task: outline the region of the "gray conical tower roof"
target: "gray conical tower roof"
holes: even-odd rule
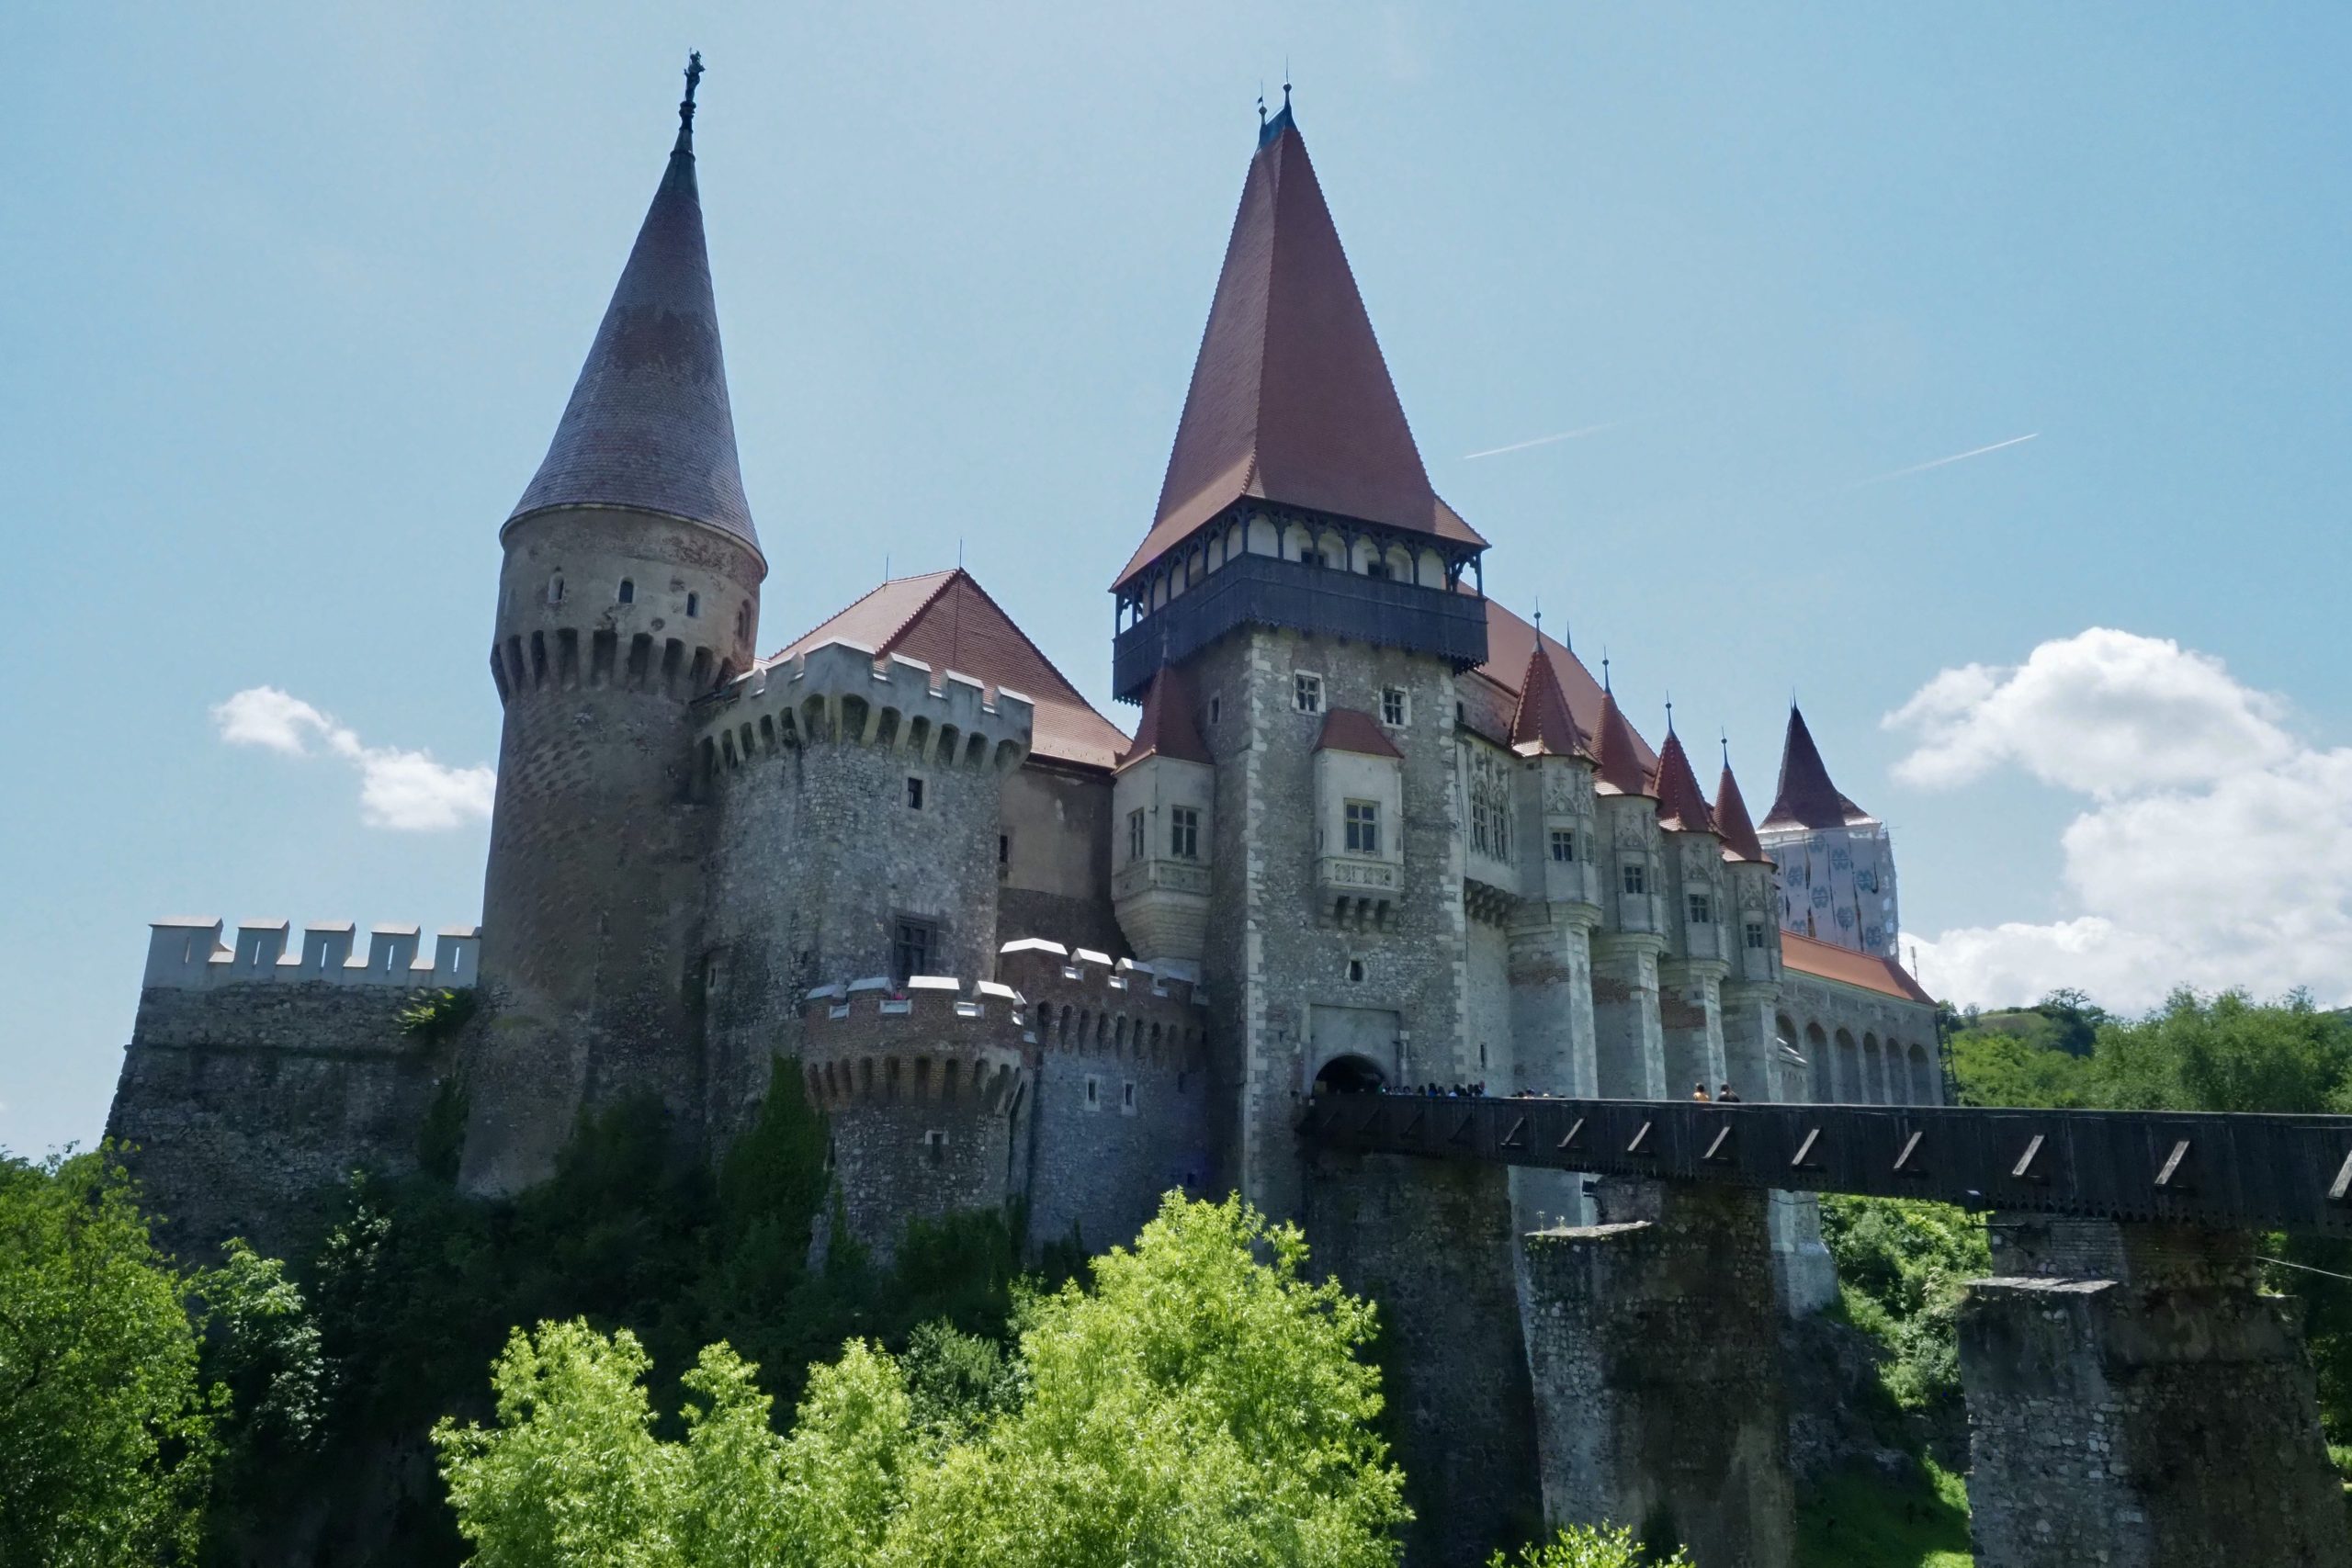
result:
[[[507,522],[541,511],[570,506],[627,506],[709,525],[760,548],[741,483],[703,227],[692,145],[693,81],[700,73],[696,56],[673,150],[546,457]]]

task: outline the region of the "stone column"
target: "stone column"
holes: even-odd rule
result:
[[[1538,1460],[1548,1523],[1620,1523],[1651,1542],[1687,1544],[1699,1568],[1789,1568],[1793,1548],[1793,1504],[1787,1453],[1787,1398],[1782,1377],[1764,1192],[1738,1189],[1605,1179],[1595,1184],[1602,1224],[1539,1233],[1523,1238],[1519,1287],[1535,1398]]]
[[[1510,931],[1509,982],[1514,1062],[1512,1081],[1489,1083],[1490,1092],[1512,1093],[1523,1089],[1563,1097],[1589,1097],[1596,1092],[1595,1022],[1592,998],[1590,938],[1600,912],[1588,903],[1535,905]],[[1515,1230],[1525,1231],[1553,1221],[1580,1221],[1587,1217],[1580,1173],[1515,1167],[1510,1172]]]
[[[1992,1222],[1996,1277],[1971,1282],[1959,1316],[1959,1353],[1971,1427],[1973,1530],[1978,1568],[2184,1568],[2255,1563],[2339,1568],[2352,1563],[2345,1505],[2319,1429],[2312,1370],[2283,1300],[2258,1294],[2249,1235],[2162,1225],[2000,1214]]]
[[[1725,1032],[1722,1017],[1720,987],[1729,966],[1719,961],[1698,959],[1662,962],[1659,966],[1658,991],[1664,1083],[1668,1098],[1689,1098],[1694,1084],[1703,1083],[1711,1096],[1727,1077]]]
[[[1788,1095],[1781,1092],[1775,1019],[1777,985],[1725,979],[1720,986],[1720,1010],[1724,1059],[1723,1081],[1729,1081],[1744,1099],[1759,1101],[1786,1099],[1810,1099],[1809,1094]]]
[[[1326,1152],[1310,1156],[1306,1176],[1306,1224],[1314,1277],[1333,1273],[1350,1289],[1378,1302],[1383,1329],[1381,1365],[1415,1522],[1407,1532],[1408,1562],[1415,1568],[1482,1568],[1493,1553],[1533,1536],[1541,1524],[1528,1366],[1514,1285],[1514,1235],[1505,1168],[1390,1155]]]
[[[1665,948],[1664,939],[1648,932],[1605,932],[1593,935],[1591,987],[1596,1044],[1596,1089],[1600,1097],[1623,1099],[1659,1099],[1667,1096],[1663,1039],[1659,1014],[1658,960]]]

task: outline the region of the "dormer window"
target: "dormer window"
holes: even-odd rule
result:
[[[1575,859],[1575,842],[1573,829],[1555,829],[1550,831],[1550,856],[1555,863],[1572,863]]]
[[[1711,924],[1713,920],[1712,902],[1710,897],[1702,893],[1691,893],[1687,895],[1687,907],[1688,923],[1694,925]]]
[[[1392,686],[1384,689],[1382,695],[1382,717],[1384,724],[1391,728],[1402,728],[1408,723],[1409,713],[1408,695],[1403,688]]]
[[[1344,841],[1347,853],[1375,857],[1380,852],[1379,807],[1374,801],[1349,800],[1344,806]]]
[[[1198,860],[1198,840],[1199,812],[1193,807],[1178,807],[1170,808],[1170,853],[1172,859],[1190,861]]]
[[[1298,672],[1294,677],[1294,705],[1296,712],[1309,715],[1320,713],[1323,708],[1323,682],[1318,673]]]
[[[1646,893],[1645,873],[1645,868],[1639,862],[1626,862],[1622,868],[1622,886],[1623,893],[1629,896],[1641,896]]]
[[[1763,922],[1753,920],[1747,922],[1745,930],[1745,946],[1750,950],[1763,950],[1766,946],[1766,928]]]

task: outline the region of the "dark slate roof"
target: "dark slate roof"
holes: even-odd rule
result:
[[[1680,831],[1713,831],[1713,816],[1677,733],[1668,727],[1648,791],[1657,798],[1657,815],[1664,827]]]
[[[1286,112],[1270,123],[1251,161],[1151,529],[1113,586],[1120,585],[1238,499],[1258,497],[1482,547],[1486,542],[1434,494],[1303,141]]]
[[[1360,754],[1401,759],[1402,753],[1370,713],[1348,708],[1328,709],[1314,749],[1346,751]]]
[[[1154,756],[1205,764],[1213,760],[1199,733],[1193,711],[1193,697],[1188,680],[1174,667],[1164,667],[1156,673],[1147,690],[1133,745],[1118,764],[1121,770]]]
[[[1875,820],[1869,814],[1835,788],[1800,711],[1792,704],[1776,797],[1760,828],[1768,830],[1790,827],[1826,828]]]
[[[507,521],[561,506],[633,507],[704,524],[760,548],[741,483],[689,133],[682,130],[545,458]]]

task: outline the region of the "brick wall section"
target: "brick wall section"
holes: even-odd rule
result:
[[[189,1265],[215,1263],[220,1242],[241,1235],[264,1252],[282,1256],[304,1243],[326,1200],[356,1168],[397,1174],[414,1169],[418,1132],[455,1053],[447,1047],[427,1048],[400,1030],[396,1014],[422,993],[319,984],[265,983],[197,991],[153,987],[143,992],[108,1119],[106,1135],[134,1145],[125,1162],[144,1185],[148,1208],[164,1220],[160,1244]]]
[[[899,998],[881,987],[841,995],[829,986],[812,992],[803,1018],[800,1060],[811,1101],[830,1115],[833,1168],[851,1233],[882,1259],[890,1257],[908,1221],[1001,1207],[1019,1193],[1023,1173],[1015,1157],[1033,1089],[1035,1048],[1023,1011],[1006,992],[917,988]]]
[[[1183,980],[1158,981],[1145,969],[1114,970],[1093,958],[1016,944],[1000,957],[999,978],[1027,998],[1038,1056],[1035,1107],[1029,1124],[1030,1238],[1040,1245],[1078,1236],[1091,1252],[1130,1242],[1171,1187],[1203,1197],[1213,1177],[1211,1096],[1206,1070],[1205,1015]]]
[[[1960,1316],[1960,1356],[1970,1424],[1972,1527],[1979,1568],[2184,1568],[2256,1562],[2337,1568],[2352,1562],[2344,1506],[2318,1425],[2313,1379],[2300,1335],[2281,1299],[2256,1294],[2250,1237],[2154,1225],[1997,1216],[1992,1230],[1998,1277],[1971,1282]]]
[[[1541,1526],[1528,1366],[1514,1290],[1510,1194],[1503,1168],[1379,1155],[1325,1154],[1315,1156],[1307,1187],[1306,1226],[1315,1273],[1334,1272],[1350,1290],[1371,1296],[1381,1309],[1380,1359],[1396,1444],[1416,1519],[1408,1535],[1408,1561],[1417,1568],[1481,1568],[1492,1552],[1534,1536]]]
[[[1687,1543],[1702,1568],[1784,1568],[1792,1561],[1793,1516],[1773,1268],[1762,1192],[1607,1179],[1594,1184],[1601,1224],[1533,1234],[1523,1240],[1519,1281],[1534,1393],[1544,1512],[1554,1524],[1608,1521]]]

